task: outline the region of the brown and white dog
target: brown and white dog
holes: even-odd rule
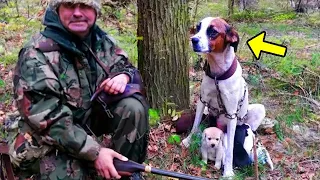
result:
[[[239,40],[238,33],[227,22],[220,18],[206,17],[197,26],[197,33],[191,37],[194,52],[206,54],[207,63],[206,72],[202,80],[200,98],[197,104],[196,115],[191,132],[182,142],[184,146],[189,147],[192,135],[198,131],[199,127],[205,107],[208,107],[210,111],[217,119],[218,127],[226,126],[227,130],[225,135],[227,140],[224,164],[224,168],[223,177],[234,176],[233,167],[233,157],[234,137],[237,123],[239,125],[246,123],[250,125],[253,131],[256,130],[265,116],[265,107],[261,104],[248,104],[248,89],[245,81],[242,75],[242,69],[236,57],[235,53]]]

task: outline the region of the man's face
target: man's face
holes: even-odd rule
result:
[[[80,3],[63,3],[59,6],[58,11],[59,16],[62,24],[67,30],[76,35],[82,38],[86,36],[89,32],[91,27],[92,27],[95,22],[96,18],[96,14],[95,9],[90,6]]]

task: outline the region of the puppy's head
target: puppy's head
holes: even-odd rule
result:
[[[191,38],[193,49],[195,52],[202,53],[219,52],[223,52],[227,45],[229,44],[234,47],[234,49],[236,52],[239,41],[239,37],[237,32],[224,20],[220,18],[207,17],[200,21],[196,28],[196,34],[193,36]]]
[[[209,127],[204,130],[202,136],[202,143],[206,143],[204,144],[209,148],[214,148],[218,147],[219,143],[222,141],[223,137],[223,133],[219,128],[213,127]]]

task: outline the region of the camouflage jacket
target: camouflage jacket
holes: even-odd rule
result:
[[[33,144],[49,144],[82,159],[89,160],[95,160],[98,154],[100,146],[83,128],[85,118],[90,114],[90,109],[91,105],[90,98],[97,87],[107,76],[103,70],[98,64],[82,42],[88,42],[95,55],[107,66],[110,67],[111,72],[125,73],[132,78],[136,69],[131,64],[122,50],[116,46],[109,36],[104,33],[96,24],[92,29],[89,41],[79,41],[63,28],[56,14],[52,11],[47,11],[44,20],[46,28],[43,32],[35,35],[31,39],[22,49],[19,55],[19,59],[14,72],[14,97],[23,120],[19,124],[20,136],[27,141],[38,141]],[[43,52],[40,47],[43,42],[57,43],[60,48],[58,50]],[[17,139],[13,143],[16,150],[20,143]]]

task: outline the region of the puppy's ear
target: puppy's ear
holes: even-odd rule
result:
[[[234,28],[228,25],[224,26],[226,27],[226,39],[227,43],[230,43],[230,46],[234,47],[234,50],[236,53],[238,45],[240,38],[239,40],[239,36],[238,34]]]
[[[220,141],[223,141],[224,135],[223,131],[222,133],[221,131],[220,137]]]
[[[206,136],[206,131],[203,131],[202,137],[202,141],[204,141],[205,140],[207,135]]]

